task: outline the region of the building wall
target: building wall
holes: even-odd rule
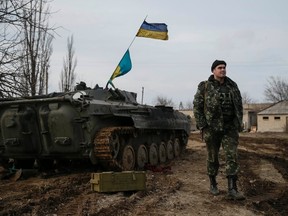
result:
[[[244,130],[248,131],[261,132],[288,132],[288,116],[287,112],[284,114],[258,114],[261,110],[271,106],[271,103],[264,103],[262,104],[244,104],[243,107],[243,122]],[[196,127],[196,123],[194,115],[193,110],[178,110],[181,112],[191,117],[191,131],[197,130]],[[268,117],[268,119],[263,119],[263,117]]]
[[[243,111],[243,129],[245,130],[249,130],[250,128],[249,116],[248,112]]]
[[[272,105],[270,104],[272,103],[261,103],[259,104],[243,104],[243,128],[245,131],[249,131],[253,128],[256,128],[257,126],[257,113],[266,108]]]
[[[244,110],[243,115],[243,129],[246,131],[250,131],[252,127],[257,127],[257,113],[253,111],[250,111]]]
[[[258,115],[257,117],[258,125],[257,132],[287,132],[287,124],[288,115]]]

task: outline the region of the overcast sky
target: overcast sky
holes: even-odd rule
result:
[[[227,76],[237,82],[241,92],[246,93],[257,102],[264,102],[264,89],[270,76],[278,76],[287,80],[288,73],[288,0],[282,0],[197,0],[144,0],[100,0],[55,0],[51,2],[52,14],[49,25],[62,26],[58,30],[53,45],[54,52],[51,59],[50,92],[59,90],[58,86],[63,65],[63,59],[67,52],[67,38],[73,35],[75,52],[78,63],[75,71],[77,75],[76,82],[85,81],[87,85],[93,87],[97,84],[104,87],[133,39],[144,19],[148,15],[146,21],[152,23],[164,23],[168,25],[169,37],[168,41],[137,37],[130,48],[132,67],[131,71],[125,75],[114,79],[113,83],[117,88],[136,92],[140,103],[142,98],[142,87],[144,87],[143,103],[154,105],[157,96],[165,97],[172,100],[178,108],[179,102],[192,102],[199,82],[208,78],[211,74],[211,64],[216,59],[224,59],[227,63]]]

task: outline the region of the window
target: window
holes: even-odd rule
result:
[[[264,120],[269,120],[269,117],[268,116],[264,116],[263,119]]]
[[[280,117],[279,116],[275,116],[274,119],[275,120],[280,120]]]

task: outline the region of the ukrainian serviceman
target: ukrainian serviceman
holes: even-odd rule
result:
[[[210,181],[210,192],[214,195],[219,195],[219,190],[217,186],[216,178],[219,168],[219,152],[221,144],[224,151],[226,160],[226,174],[228,181],[228,192],[227,197],[230,199],[240,200],[245,199],[242,193],[237,190],[237,175],[239,171],[238,156],[237,152],[239,133],[242,129],[242,125],[243,111],[241,94],[236,83],[228,77],[226,75],[226,62],[222,60],[215,60],[211,67],[212,74],[207,81],[202,81],[199,85],[193,101],[194,109],[194,115],[196,120],[197,128],[201,130],[203,138],[205,141],[207,149],[207,171]]]

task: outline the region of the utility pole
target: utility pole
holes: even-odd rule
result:
[[[143,106],[143,102],[144,92],[144,87],[142,87],[142,92],[141,103]]]

